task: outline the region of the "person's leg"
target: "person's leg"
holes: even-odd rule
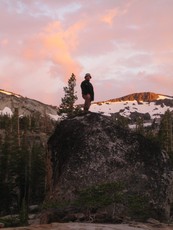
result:
[[[91,103],[91,98],[90,94],[86,94],[88,95],[83,95],[84,101],[85,99],[84,106],[84,111],[88,111],[90,107]]]

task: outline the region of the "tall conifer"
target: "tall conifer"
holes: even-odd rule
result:
[[[65,93],[64,98],[61,99],[61,103],[58,109],[58,115],[62,115],[64,117],[68,117],[75,114],[79,111],[79,107],[74,105],[76,104],[75,103],[78,98],[77,97],[75,89],[76,83],[76,78],[74,74],[72,72],[72,74],[68,81],[68,86],[63,88]]]

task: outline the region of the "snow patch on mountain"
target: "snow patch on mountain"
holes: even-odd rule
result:
[[[0,110],[0,115],[5,115],[12,116],[13,114],[12,110],[10,108],[6,107],[2,110]]]
[[[58,115],[48,114],[50,118],[56,121],[61,118],[60,117],[59,115]]]
[[[124,100],[114,102],[108,101],[103,102],[99,103],[93,103],[91,106],[91,107],[90,111],[95,112],[97,112],[107,116],[110,116],[115,113],[119,113],[121,115],[125,117],[130,117],[131,114],[135,112],[144,114],[149,113],[151,118],[151,119],[158,118],[168,110],[173,111],[173,107],[167,106],[164,103],[158,104],[155,102],[157,101],[166,99],[173,100],[173,97],[170,96],[158,95],[158,98],[154,101],[148,102],[140,100],[135,100],[129,101],[131,100],[122,101]]]
[[[159,96],[157,100],[158,100],[162,99],[160,100],[167,99],[172,99],[173,101],[173,97],[169,96],[161,95],[157,95]]]

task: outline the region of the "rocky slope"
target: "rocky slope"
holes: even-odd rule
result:
[[[162,220],[170,218],[170,210],[173,198],[172,196],[173,174],[172,167],[167,154],[159,149],[156,143],[150,141],[139,135],[130,132],[115,125],[109,118],[96,113],[88,113],[88,114],[77,116],[60,122],[57,126],[55,131],[48,141],[47,166],[48,167],[47,182],[47,196],[45,202],[46,209],[42,216],[42,223],[49,223],[53,221],[63,221],[72,220],[100,222],[118,222],[127,217],[134,219],[144,219],[151,217]]]
[[[57,107],[55,106],[47,105],[36,100],[21,96],[21,95],[10,92],[4,90],[0,90],[0,102],[1,100],[0,107],[0,115],[1,113],[5,114],[6,113],[10,115],[13,114],[16,108],[19,110],[19,114],[21,117],[21,115],[25,116],[38,113],[44,115],[46,114],[47,115],[55,119],[57,118]]]
[[[151,92],[143,92],[139,93],[135,93],[124,96],[119,98],[113,99],[108,100],[108,101],[113,102],[128,101],[133,101],[135,100],[139,102],[142,101],[150,102],[155,101],[158,99],[159,99],[159,95],[155,93]]]

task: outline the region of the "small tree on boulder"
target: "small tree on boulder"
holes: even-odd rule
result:
[[[72,74],[68,81],[68,86],[63,88],[65,93],[64,98],[61,98],[61,103],[59,107],[58,106],[58,110],[57,114],[62,116],[65,117],[69,117],[78,113],[80,109],[79,106],[76,106],[74,105],[76,101],[78,98],[76,94],[75,88],[76,84],[76,77],[72,72]]]

